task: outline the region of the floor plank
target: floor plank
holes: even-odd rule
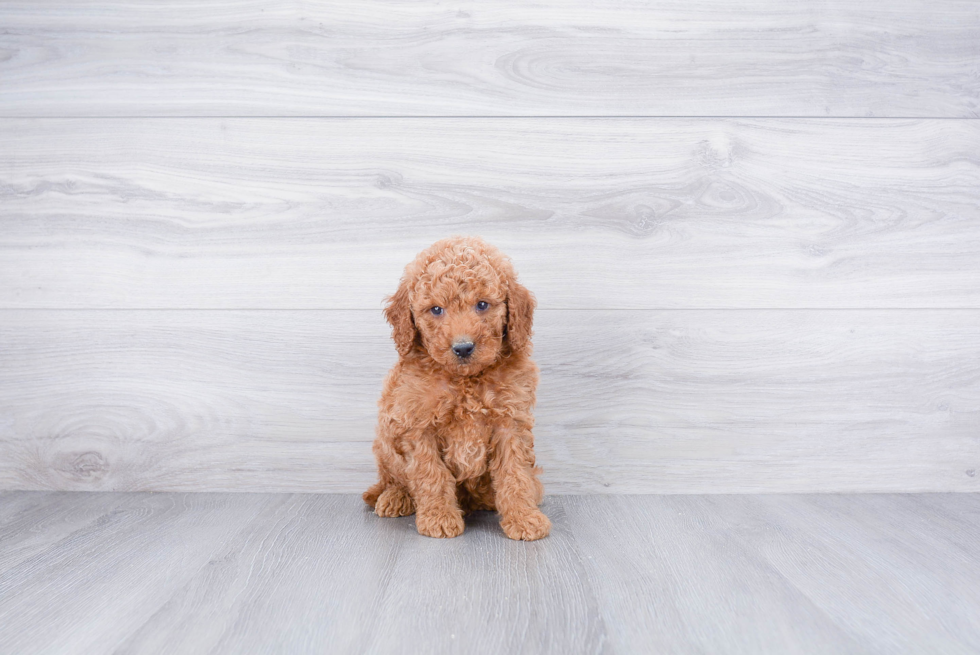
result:
[[[725,516],[711,505],[712,497],[690,496],[641,497],[627,496],[586,496],[562,498],[571,528],[583,544],[588,544],[588,579],[600,599],[603,619],[613,637],[612,642],[617,652],[819,653],[858,652],[858,643],[827,616],[753,549],[741,546],[725,528]]]
[[[980,651],[980,632],[977,628],[975,607],[980,606],[980,593],[973,579],[980,553],[975,531],[965,531],[956,521],[940,520],[909,495],[855,497],[828,495],[803,500],[777,496],[758,499],[734,498],[722,503],[726,524],[741,540],[763,555],[767,561],[868,651],[893,652],[908,650],[914,652],[975,653]],[[939,504],[960,516],[965,508],[977,508],[976,497],[939,497]],[[878,621],[883,612],[895,619],[885,630]],[[840,595],[841,588],[853,591]]]
[[[13,653],[43,652],[76,653],[112,652],[127,636],[146,622],[173,593],[206,566],[223,541],[243,529],[266,505],[283,503],[283,496],[255,497],[245,504],[232,496],[196,495],[144,495],[125,497],[117,507],[110,506],[119,500],[119,496],[103,496],[110,504],[99,519],[67,535],[54,530],[47,549],[17,563],[0,573],[0,616],[4,617],[0,650]],[[30,529],[43,529],[42,523]]]
[[[395,288],[405,264],[430,243],[456,233],[480,234],[509,254],[542,308],[621,309],[698,308],[980,308],[980,121],[970,120],[445,119],[262,119],[0,120],[0,250],[0,308],[246,308],[376,309]]]
[[[377,608],[379,618],[366,645],[367,652],[400,652],[405,650],[405,634],[438,635],[437,640],[447,652],[528,653],[603,653],[609,637],[592,590],[583,583],[583,557],[573,532],[564,525],[561,501],[546,505],[556,525],[547,542],[528,544],[502,539],[497,519],[493,513],[479,513],[467,526],[470,537],[447,552],[441,542],[426,540],[403,550],[396,564],[397,568]],[[405,539],[415,540],[412,527],[406,520]]]
[[[409,3],[387,0],[348,2],[299,2],[236,0],[217,3],[183,3],[175,13],[172,3],[94,0],[8,0],[0,5],[0,114],[8,116],[121,115],[539,115],[892,116],[975,117],[980,113],[980,90],[975,65],[980,52],[980,13],[972,0],[906,0],[846,2],[675,0],[653,3],[625,0],[597,5],[586,0],[488,0],[481,2]]]
[[[245,530],[219,544],[205,569],[170,596],[148,621],[122,644],[118,653],[189,652],[319,652],[327,644],[332,652],[365,652],[375,624],[386,625],[382,615],[365,611],[375,606],[377,596],[384,591],[403,546],[405,523],[395,522],[374,525],[371,530],[359,499],[350,497],[305,495],[290,497],[286,504],[271,506],[254,523],[254,529]]]
[[[57,494],[0,491],[0,507],[30,508],[31,521],[0,524],[0,569],[0,651],[23,653],[321,653],[325,652],[432,653],[623,653],[654,649],[658,652],[790,653],[974,653],[980,643],[980,630],[974,618],[980,610],[980,543],[970,522],[980,510],[979,494],[762,496],[548,496],[544,506],[555,524],[553,535],[538,543],[507,541],[491,512],[470,516],[463,536],[446,542],[418,536],[412,518],[379,519],[355,496],[235,494]],[[67,536],[58,519],[80,503],[104,509],[102,518]],[[25,533],[47,545],[23,561],[9,561],[6,546]]]
[[[43,492],[39,494],[6,494],[0,504],[0,523],[3,527],[0,537],[0,570],[9,570],[19,563],[47,550],[54,540],[68,538],[96,524],[117,507],[112,500],[97,494],[74,494],[67,492]]]
[[[869,491],[980,491],[977,433],[980,410],[980,310],[885,311],[538,311],[534,335],[541,378],[536,415],[536,447],[548,489],[558,493],[669,493]],[[381,312],[263,311],[11,311],[0,312],[0,417],[0,488],[123,491],[177,491],[360,492],[374,480],[371,450],[380,384],[396,357]]]

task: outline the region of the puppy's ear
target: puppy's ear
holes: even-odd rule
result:
[[[413,318],[409,301],[409,285],[407,280],[403,278],[396,293],[386,299],[384,313],[387,320],[392,327],[392,337],[399,355],[406,356],[411,352],[417,336],[417,330]]]
[[[525,349],[529,344],[532,332],[533,314],[536,302],[530,291],[523,286],[515,282],[511,282],[507,299],[507,316],[506,337],[513,351],[520,351]]]

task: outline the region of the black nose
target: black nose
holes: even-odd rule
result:
[[[466,358],[473,352],[474,348],[474,343],[470,342],[454,344],[452,348],[453,352],[460,358]]]

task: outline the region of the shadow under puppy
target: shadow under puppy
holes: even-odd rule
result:
[[[512,539],[533,540],[548,536],[551,521],[537,508],[544,494],[533,450],[533,411],[539,369],[530,358],[534,297],[519,283],[509,258],[479,238],[456,237],[435,242],[407,266],[397,292],[388,299],[385,311],[400,358],[386,379],[379,405],[379,419],[374,447],[380,480],[362,495],[379,516],[392,517],[415,514],[418,533],[433,537],[456,537],[464,531],[463,513],[475,510],[498,510],[503,531]]]

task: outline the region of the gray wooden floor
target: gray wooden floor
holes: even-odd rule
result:
[[[447,541],[418,537],[411,519],[378,519],[353,495],[0,492],[0,653],[204,652],[405,652],[517,653],[521,652],[980,653],[980,498],[979,494],[655,496],[552,496],[545,503],[555,527],[550,538],[532,544],[507,541],[489,512],[470,517],[463,537]]]

